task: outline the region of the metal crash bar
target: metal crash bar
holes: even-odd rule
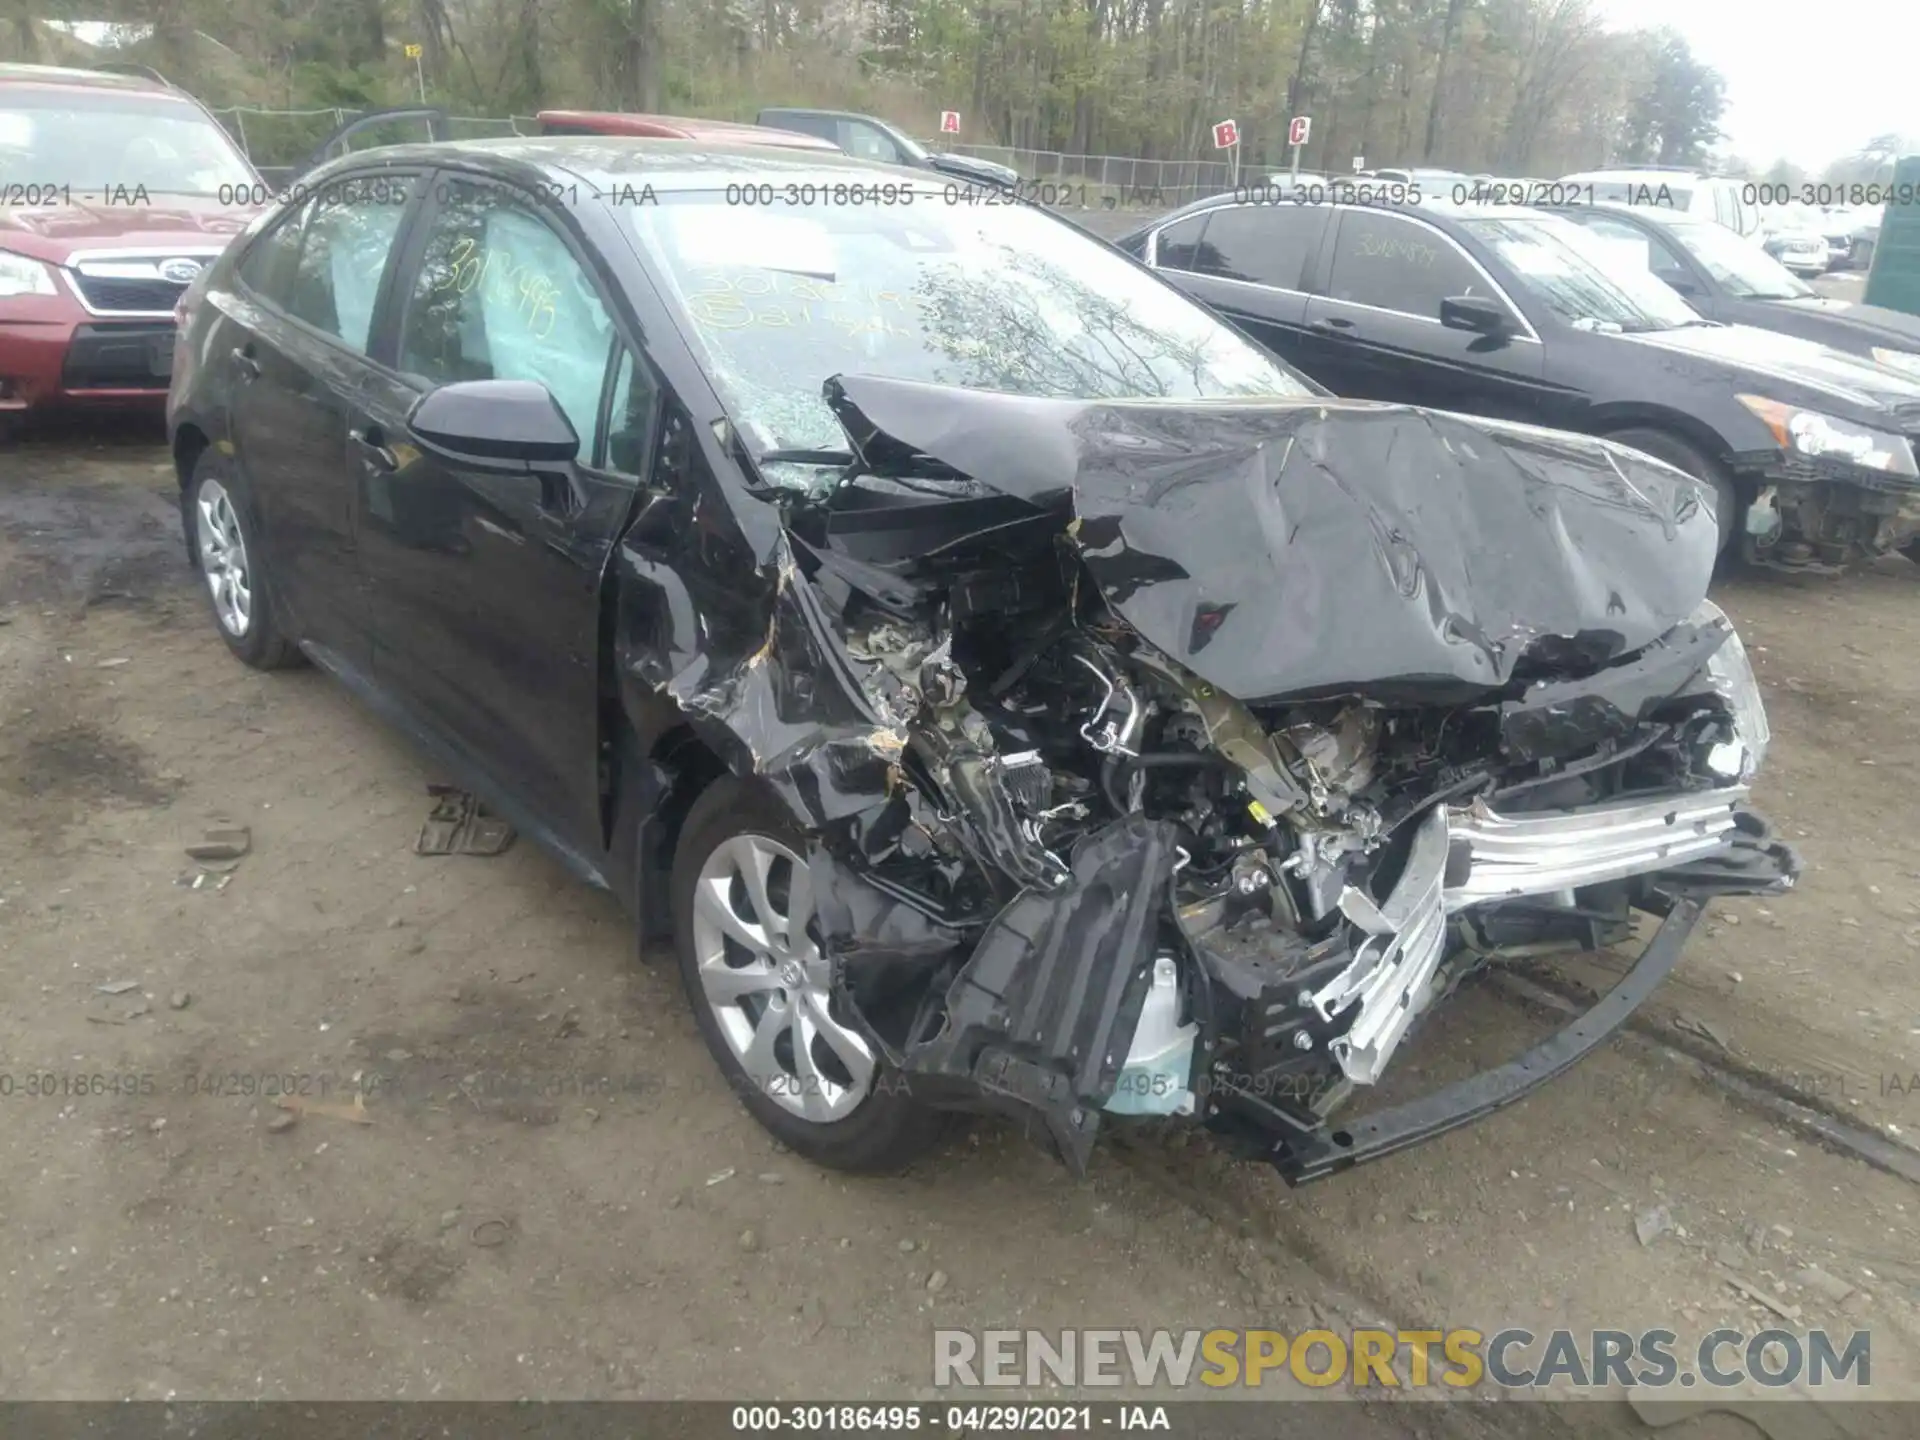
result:
[[[1745,785],[1704,791],[1515,816],[1504,816],[1482,802],[1449,810],[1449,831],[1455,842],[1468,842],[1472,864],[1464,879],[1444,891],[1447,910],[1457,911],[1476,904],[1591,885],[1687,863],[1719,851],[1729,843],[1735,830],[1734,811],[1751,793]]]

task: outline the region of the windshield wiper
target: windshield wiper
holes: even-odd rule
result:
[[[877,463],[868,465],[852,452],[843,450],[797,448],[787,449],[778,448],[760,452],[752,457],[757,465],[785,463],[850,471],[860,466],[876,478],[905,481],[911,478],[954,481],[969,478],[945,463],[920,453],[890,456]]]

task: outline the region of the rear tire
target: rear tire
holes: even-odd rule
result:
[[[1664,431],[1644,428],[1630,428],[1608,434],[1605,438],[1661,460],[1708,484],[1714,492],[1718,529],[1717,554],[1725,556],[1739,530],[1743,512],[1734,481],[1720,465],[1686,440]]]
[[[253,531],[238,474],[210,447],[197,458],[184,496],[183,513],[188,546],[208,599],[217,630],[231,652],[246,665],[263,670],[285,669],[303,661],[298,648],[284,632],[264,566],[264,552]]]
[[[784,806],[761,784],[728,775],[717,780],[696,799],[679,834],[671,883],[676,952],[683,984],[708,1049],[744,1108],[788,1148],[819,1165],[846,1172],[896,1172],[941,1142],[951,1119],[912,1100],[905,1078],[846,1021],[828,987],[829,967],[812,937],[806,873],[807,837]]]

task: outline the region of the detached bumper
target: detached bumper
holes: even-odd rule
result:
[[[1397,1152],[1483,1118],[1553,1080],[1611,1037],[1673,969],[1709,898],[1722,893],[1772,894],[1792,888],[1801,866],[1792,848],[1773,840],[1766,822],[1752,811],[1725,804],[1711,818],[1673,813],[1666,818],[1675,830],[1714,834],[1710,854],[1677,841],[1671,830],[1661,840],[1682,863],[1645,877],[1648,908],[1664,909],[1664,920],[1631,970],[1588,1011],[1563,1030],[1509,1062],[1406,1103],[1342,1121],[1317,1119],[1307,1107],[1284,1102],[1251,1076],[1215,1077],[1211,1098],[1221,1109],[1225,1128],[1245,1139],[1251,1132],[1262,1135],[1265,1157],[1289,1184],[1300,1184]],[[1618,807],[1612,828],[1621,839],[1638,833],[1641,844],[1650,836],[1630,807]],[[1549,846],[1538,853],[1545,869],[1559,863]]]
[[[1345,1126],[1334,1124],[1277,1140],[1268,1159],[1290,1185],[1311,1181],[1396,1152],[1478,1120],[1515,1101],[1563,1073],[1611,1037],[1677,964],[1684,946],[1704,908],[1704,900],[1686,899],[1676,902],[1633,969],[1589,1011],[1553,1037],[1506,1064],[1442,1088],[1416,1100],[1362,1117]]]

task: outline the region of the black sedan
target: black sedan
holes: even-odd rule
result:
[[[1135,261],[1028,204],[978,205],[918,172],[707,142],[575,138],[385,149],[326,169],[213,263],[185,298],[168,415],[189,548],[225,646],[256,668],[313,660],[412,733],[458,782],[633,911],[643,937],[669,939],[706,1044],[751,1114],[797,1151],[835,1167],[892,1168],[935,1139],[948,1112],[1003,1111],[1079,1169],[1102,1126],[1145,1115],[1210,1127],[1299,1182],[1395,1151],[1505,1105],[1600,1045],[1674,964],[1708,896],[1789,889],[1799,864],[1746,803],[1767,748],[1765,709],[1737,633],[1705,596],[1717,535],[1703,488],[1667,465],[1591,438],[1326,396]],[[1638,911],[1659,921],[1650,945],[1602,1006],[1509,1064],[1345,1126],[1329,1117],[1377,1081],[1426,1015],[1505,947],[1611,943],[1632,933]]]
[[[1920,382],[1920,319],[1894,310],[1823,297],[1758,247],[1712,221],[1651,207],[1600,204],[1555,210],[1616,250],[1622,262],[1646,267],[1706,318],[1796,336],[1894,369]]]
[[[1185,207],[1119,243],[1337,394],[1400,401],[1608,436],[1670,463],[1715,487],[1723,539],[1751,561],[1786,568],[1828,568],[1911,544],[1920,527],[1920,380],[1807,340],[1705,318],[1642,267],[1622,262],[1571,221],[1537,209],[1494,205],[1318,203],[1212,200]]]

